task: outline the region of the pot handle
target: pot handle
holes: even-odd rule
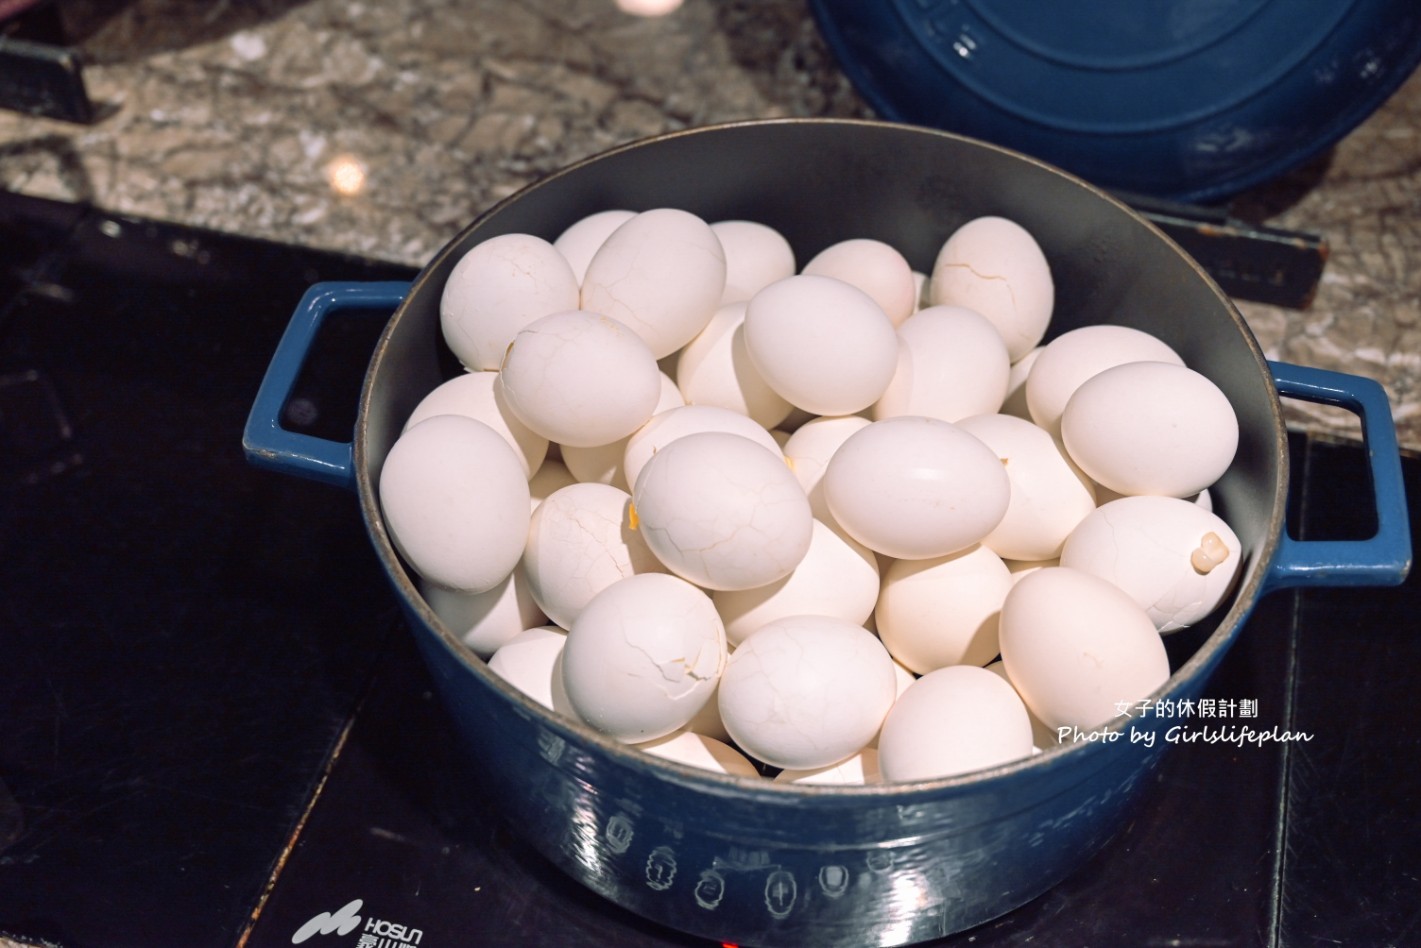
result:
[[[242,445],[248,462],[257,466],[350,489],[355,487],[353,452],[353,441],[338,442],[286,430],[279,421],[324,318],[335,312],[376,310],[389,314],[401,304],[411,288],[409,282],[333,282],[316,283],[309,288],[298,305],[269,364],[246,424]]]
[[[1385,586],[1402,584],[1411,568],[1411,543],[1408,513],[1396,432],[1387,395],[1380,384],[1369,378],[1279,362],[1269,362],[1280,396],[1341,407],[1357,415],[1361,422],[1376,507],[1378,530],[1370,539],[1351,541],[1297,541],[1282,533],[1271,569],[1264,581],[1264,591],[1301,586]]]

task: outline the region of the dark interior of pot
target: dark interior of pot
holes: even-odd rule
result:
[[[516,776],[507,791],[548,763],[547,742],[569,747],[556,763],[576,776],[548,799],[549,825],[575,823],[581,813],[611,819],[629,807],[675,811],[663,821],[684,852],[699,830],[729,847],[800,846],[809,850],[881,846],[908,838],[949,837],[974,825],[981,830],[956,868],[984,865],[992,847],[1011,848],[1013,827],[1059,825],[1044,806],[1039,821],[1030,813],[1040,802],[1085,787],[1068,812],[1119,809],[1149,761],[1094,746],[1061,747],[1003,772],[887,788],[788,788],[690,772],[679,765],[661,764],[548,714],[488,674],[479,660],[464,651],[423,602],[384,532],[375,498],[380,464],[411,409],[435,385],[458,370],[440,338],[438,303],[444,280],[461,255],[475,243],[503,233],[526,232],[550,239],[587,214],[614,208],[681,207],[710,221],[745,218],[773,226],[788,238],[800,263],[835,241],[861,236],[886,241],[926,273],[946,236],[970,218],[991,214],[1015,219],[1037,238],[1051,266],[1057,294],[1050,337],[1080,325],[1105,322],[1134,326],[1159,336],[1225,391],[1239,416],[1241,437],[1234,465],[1212,491],[1217,509],[1239,536],[1250,562],[1231,603],[1200,627],[1170,636],[1173,692],[1197,692],[1251,609],[1281,528],[1287,476],[1283,432],[1275,391],[1261,352],[1233,306],[1192,261],[1123,205],[1055,169],[991,146],[928,130],[870,122],[789,120],[746,123],[674,134],[615,150],[547,178],[482,215],[430,263],[387,328],[367,374],[355,447],[359,492],[368,527],[456,718],[467,718],[472,743]],[[632,852],[636,865],[625,871],[598,838],[536,841],[563,868],[618,902],[675,927],[748,943],[904,943],[976,924],[1026,901],[1082,862],[1109,836],[1108,811],[1097,821],[1085,821],[1032,870],[982,880],[951,883],[958,901],[922,926],[904,922],[912,906],[876,914],[855,901],[801,899],[797,915],[726,927],[729,915],[692,902],[688,912],[668,909],[638,876],[652,854]],[[932,815],[931,825],[902,820],[915,806]],[[531,826],[540,820],[532,810],[519,810],[517,819]],[[993,823],[1003,813],[1027,814],[1016,822]],[[1010,804],[993,802],[1009,783]],[[511,723],[488,727],[491,713]],[[827,825],[814,810],[836,814]]]

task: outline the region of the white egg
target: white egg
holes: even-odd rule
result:
[[[611,209],[591,214],[575,222],[560,234],[552,243],[568,261],[580,285],[584,278],[588,265],[598,249],[619,226],[635,216],[635,212],[625,209]]]
[[[882,241],[856,237],[835,243],[816,254],[802,269],[803,274],[833,277],[858,287],[875,300],[895,326],[901,325],[916,309],[918,289],[910,264],[896,248]]]
[[[1032,369],[1044,346],[1037,346],[1012,364],[1009,376],[1006,396],[1000,409],[1000,413],[1012,415],[1026,420],[1032,420],[1026,396],[1026,383]]]
[[[919,675],[950,665],[967,664],[983,666],[999,655],[999,623],[1001,606],[1012,585],[1010,572],[998,555],[979,544],[944,557],[916,560],[895,560],[885,571],[875,613],[878,635],[895,660]]]
[[[441,295],[440,313],[443,336],[452,352],[468,369],[496,370],[515,335],[529,323],[551,313],[577,308],[579,296],[578,280],[567,260],[546,240],[527,234],[506,234],[484,240],[465,253],[452,270]]]
[[[901,697],[902,693],[919,677],[895,659],[894,664],[896,691],[896,696]]]
[[[898,343],[894,326],[875,301],[863,291],[840,280],[822,276],[796,275],[777,282],[756,293],[748,303],[744,324],[745,343],[751,361],[770,387],[794,406],[819,415],[852,415],[872,405],[885,391],[897,367]]]
[[[720,715],[717,697],[718,693],[718,683],[711,696],[696,715],[685,725],[684,730],[725,742],[730,740]]]
[[[797,407],[793,407],[789,416],[776,427],[792,434],[805,424],[822,416],[805,411]]]
[[[563,654],[563,676],[567,695],[578,716],[591,726],[625,743],[641,743],[667,735],[685,726],[714,694],[727,658],[723,627],[707,594],[681,579],[662,573],[635,574],[606,588],[590,601],[570,628]]]
[[[1163,361],[1183,365],[1183,360],[1171,347],[1152,334],[1126,326],[1098,324],[1078,328],[1065,333],[1046,344],[1033,363],[1027,379],[1025,395],[1031,419],[1054,436],[1059,436],[1061,416],[1069,399],[1083,382],[1104,370],[1123,363],[1137,361]]]
[[[540,704],[556,713],[577,720],[576,715],[566,694],[562,672],[562,655],[567,632],[555,626],[539,626],[526,629],[505,642],[488,661],[488,667],[495,674]]]
[[[641,534],[631,526],[631,496],[625,491],[600,483],[577,483],[551,494],[533,514],[522,564],[531,595],[553,622],[564,628],[570,628],[579,613],[596,594],[618,580],[637,573],[664,572],[665,568],[647,547]]]
[[[921,415],[953,422],[972,415],[997,412],[1006,396],[1011,370],[1007,349],[996,329],[982,315],[961,306],[932,306],[913,314],[897,329],[900,345],[898,365],[893,379],[881,398],[872,406],[871,415],[874,420],[902,415]]]
[[[421,583],[421,592],[428,604],[455,636],[481,658],[487,659],[506,642],[526,629],[546,623],[548,618],[531,595],[527,577],[520,563],[507,578],[491,589],[478,593],[467,593],[444,589],[428,583]]]
[[[425,420],[399,435],[381,467],[378,490],[385,525],[395,546],[417,574],[436,586],[475,593],[494,588],[511,574],[522,553],[531,512],[531,495],[522,460],[499,434],[486,424],[461,415],[440,415]]]
[[[1243,555],[1239,538],[1221,518],[1189,500],[1157,496],[1131,496],[1101,506],[1079,524],[1067,540],[1060,559],[1061,565],[1091,573],[1118,586],[1148,613],[1159,632],[1171,632],[1194,624],[1213,612],[1231,592],[1239,576]]]
[[[1007,595],[1001,614],[1000,643],[1005,670],[1031,711],[1050,728],[1075,727],[1084,731],[1107,726],[1165,684],[1170,674],[1167,654],[1160,636],[1146,612],[1118,587],[1093,575],[1065,567],[1043,568],[1020,579]]]
[[[777,460],[782,462],[783,456],[778,444],[767,430],[746,416],[730,409],[706,405],[686,405],[669,409],[654,416],[627,440],[622,465],[625,478],[634,488],[644,467],[654,456],[675,440],[695,433],[716,432],[738,435],[761,446]]]
[[[535,510],[540,503],[557,490],[578,481],[563,462],[550,459],[544,462],[529,481],[531,509]]]
[[[1003,560],[1011,574],[1013,585],[1025,576],[1040,569],[1053,566],[1059,566],[1060,562],[1058,557],[1044,560],[1015,560],[1007,559]]]
[[[636,745],[637,749],[659,758],[718,773],[738,776],[760,778],[760,774],[753,763],[745,755],[721,740],[691,731],[679,731],[669,736]]]
[[[608,484],[630,492],[630,487],[622,464],[631,434],[611,443],[585,447],[565,445],[560,446],[564,462],[578,481]],[[652,417],[685,404],[676,382],[663,371],[660,375],[660,392]]]
[[[895,558],[922,559],[946,555],[978,542],[1001,521],[1010,501],[1010,483],[999,458],[981,441],[951,423],[919,416],[901,416],[871,423],[848,437],[831,458],[824,476],[825,498],[836,522],[855,539],[874,550]]]
[[[1231,465],[1239,440],[1238,419],[1226,395],[1210,379],[1187,367],[1163,362],[1133,362],[1109,368],[1084,382],[1072,396],[1061,419],[1061,438],[1072,459],[1095,481],[1123,495],[1153,494],[1184,498],[1193,496],[1216,482]]]
[[[813,418],[796,429],[782,448],[787,462],[809,498],[815,518],[828,523],[835,523],[824,496],[822,481],[824,473],[833,455],[849,436],[870,424],[870,420],[858,415]]]
[[[860,626],[827,616],[785,617],[762,627],[732,652],[720,684],[719,704],[723,720],[734,742],[751,757],[776,767],[801,770],[825,767],[859,752],[873,740],[895,697],[895,678],[890,657],[876,638]]]
[[[793,407],[769,386],[751,362],[745,347],[743,324],[746,304],[743,300],[721,306],[704,330],[680,351],[676,369],[677,384],[687,404],[710,406],[732,410],[747,416],[765,428],[773,428],[788,416]]]
[[[1029,756],[1033,749],[1031,724],[1025,704],[1007,681],[982,667],[962,665],[938,669],[919,678],[894,705],[884,722],[878,744],[880,769],[885,781],[915,781],[955,776],[1008,763]]]
[[[973,219],[954,231],[938,252],[929,282],[930,303],[965,306],[982,314],[998,329],[1014,362],[1043,340],[1054,306],[1054,286],[1048,262],[1034,238],[1023,227],[1005,218],[990,216]]]
[[[660,374],[654,357],[639,336],[616,320],[593,312],[573,310],[542,317],[520,331],[506,354],[501,372],[502,389],[509,408],[527,426],[549,440],[571,446],[599,446],[628,436],[650,418],[660,394]]]
[[[589,263],[581,287],[581,308],[604,314],[625,324],[642,337],[657,360],[683,347],[705,327],[720,304],[726,276],[726,262],[721,244],[709,224],[693,214],[672,207],[643,211],[619,226],[603,243]]]
[[[803,785],[840,786],[855,786],[880,783],[882,779],[878,762],[878,750],[873,747],[867,747],[844,760],[828,766],[805,770],[783,770],[773,778],[776,783],[790,783]]]
[[[740,435],[721,432],[697,432],[673,440],[652,457],[637,478],[633,495],[640,530],[653,553],[675,573],[707,589],[740,589],[766,585],[788,575],[803,559],[811,542],[813,520],[807,497],[779,455]]]
[[[1012,487],[1010,501],[1002,521],[981,541],[1005,559],[1042,560],[1058,557],[1069,532],[1096,508],[1093,484],[1075,466],[1049,434],[1029,421],[1005,414],[978,415],[957,421],[959,427],[980,439],[999,456]]]
[[[1060,742],[1058,733],[1042,722],[1026,707],[1031,724],[1033,744],[1036,749],[1043,749],[1055,746]],[[1004,662],[998,660],[985,666],[986,670],[997,675],[1015,688],[1007,674]]]
[[[876,557],[867,548],[816,520],[813,524],[813,535],[806,555],[788,576],[767,585],[747,589],[714,591],[712,599],[724,622],[729,643],[735,647],[761,626],[780,618],[803,614],[830,615],[860,625],[873,613],[880,586]]]
[[[762,223],[748,220],[726,220],[713,222],[710,227],[721,243],[726,263],[726,278],[721,303],[746,301],[762,288],[780,279],[793,275],[796,271],[796,262],[793,250],[787,239],[775,229]]]
[[[470,371],[441,383],[418,403],[405,424],[405,429],[429,417],[439,414],[461,414],[483,422],[504,437],[520,456],[529,477],[539,469],[548,452],[548,440],[530,429],[517,418],[508,407],[499,385],[500,373],[489,371]]]

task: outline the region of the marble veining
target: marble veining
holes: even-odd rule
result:
[[[744,118],[872,115],[839,71],[800,0],[688,0],[665,17],[628,16],[611,0],[253,0],[194,5],[173,0],[84,0],[62,7],[67,30],[84,59],[86,84],[101,116],[88,127],[0,112],[0,186],[43,197],[91,202],[103,209],[420,265],[479,212],[549,172],[615,145],[670,130]],[[1329,155],[1236,199],[1234,211],[1249,220],[1325,236],[1332,252],[1315,302],[1302,312],[1241,301],[1240,308],[1268,357],[1370,376],[1386,385],[1404,446],[1421,447],[1421,79],[1419,73]],[[1343,412],[1288,402],[1289,423],[1312,431],[1355,438],[1356,423]]]

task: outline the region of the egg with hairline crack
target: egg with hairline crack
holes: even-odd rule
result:
[[[668,735],[690,722],[714,695],[726,661],[727,649],[723,626],[707,594],[681,578],[661,573],[645,573],[618,580],[592,598],[574,620],[563,649],[563,685],[574,711],[590,726],[622,742],[641,743]]]

